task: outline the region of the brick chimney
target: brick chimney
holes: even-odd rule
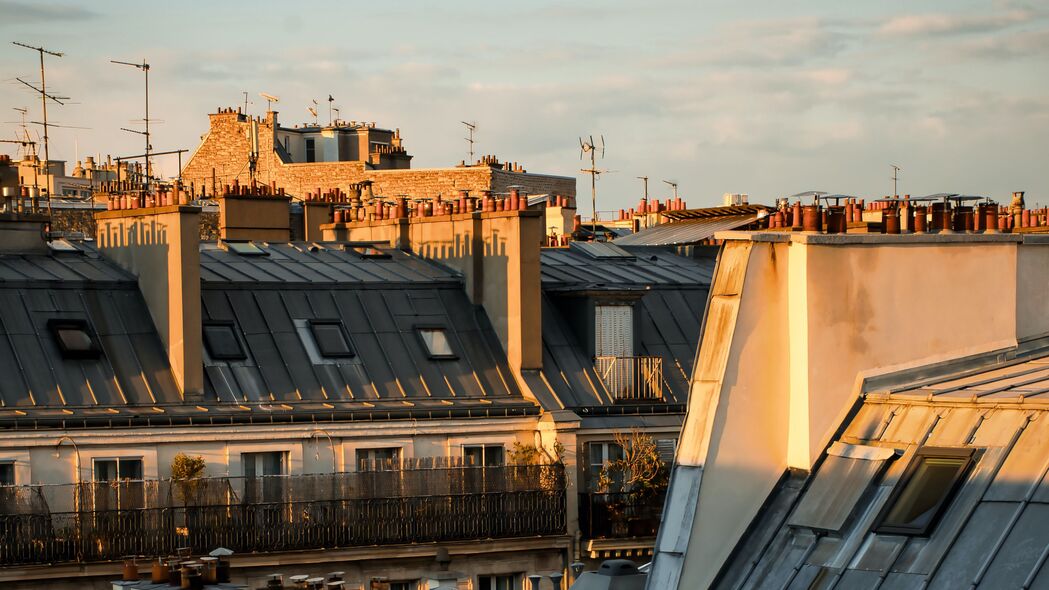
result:
[[[542,367],[540,249],[543,241],[545,216],[542,211],[526,210],[480,211],[432,216],[428,214],[382,220],[328,224],[323,229],[326,239],[346,241],[388,241],[391,245],[440,262],[463,273],[466,293],[472,302],[483,307],[493,326],[511,366],[516,369],[538,369]]]
[[[161,207],[104,211],[95,214],[97,226],[96,237],[99,249],[110,259],[138,277],[139,286],[168,356],[173,374],[186,401],[198,401],[203,397],[203,375],[199,238],[200,207],[184,205],[172,205]]]
[[[273,242],[290,242],[290,197],[275,195],[240,195],[228,194],[219,198],[219,222],[220,238],[224,240],[249,240]]]

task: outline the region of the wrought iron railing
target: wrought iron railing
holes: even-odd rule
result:
[[[222,546],[238,552],[272,552],[358,546],[489,539],[566,534],[564,470],[562,466],[528,466],[470,467],[254,478],[208,478],[179,483],[167,480],[0,487],[0,565],[109,561],[131,554],[157,556],[173,554],[178,547],[189,547],[197,554]]]
[[[579,493],[580,530],[584,539],[655,537],[660,523],[665,496],[664,492],[636,493]]]
[[[635,356],[631,357],[613,356],[597,356],[595,360],[595,368],[605,386],[617,401],[663,401],[663,358],[656,356]]]

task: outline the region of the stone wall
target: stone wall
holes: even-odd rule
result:
[[[496,166],[481,165],[425,169],[371,169],[362,161],[292,163],[284,161],[274,149],[275,126],[279,126],[276,113],[270,112],[263,118],[256,118],[259,129],[259,157],[256,176],[257,181],[264,184],[274,183],[294,197],[303,197],[307,191],[341,189],[348,192],[351,185],[367,180],[373,181],[373,194],[391,198],[401,195],[417,198],[452,197],[460,190],[506,192],[510,186],[517,186],[525,194],[557,194],[575,197],[575,178],[505,170]],[[252,119],[230,109],[209,115],[210,128],[200,145],[183,169],[183,182],[192,185],[198,197],[203,189],[209,197],[221,192],[223,186],[237,180],[242,184],[250,183],[248,156],[250,149],[249,131]]]

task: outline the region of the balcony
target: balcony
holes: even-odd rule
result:
[[[609,356],[597,356],[595,360],[595,369],[607,389],[616,402],[663,402],[663,358],[656,356],[635,356],[631,357]]]
[[[643,495],[635,493],[579,493],[579,519],[581,534],[586,543],[585,547],[591,559],[600,559],[616,557],[650,557],[660,523],[665,497],[665,490]]]
[[[130,554],[155,556],[174,554],[178,547],[191,547],[194,553],[205,553],[221,545],[240,553],[294,551],[380,545],[528,537],[566,534],[564,467],[554,466],[466,467],[250,478],[207,478],[181,482],[164,480],[0,487],[0,566],[28,564],[113,561]]]

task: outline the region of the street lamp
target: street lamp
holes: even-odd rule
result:
[[[322,433],[328,439],[332,455],[332,474],[338,473],[336,451],[333,439],[329,433],[322,429],[316,429],[310,433],[310,439],[318,439]],[[319,460],[319,450],[315,452],[315,458]],[[319,444],[319,439],[315,444]]]

